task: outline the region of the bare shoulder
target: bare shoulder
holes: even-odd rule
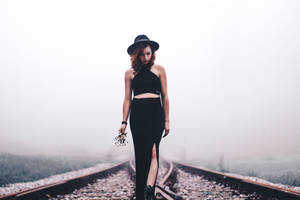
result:
[[[162,65],[156,64],[155,67],[157,70],[157,72],[158,70],[160,75],[165,75],[166,73],[165,69]]]
[[[126,70],[125,73],[125,77],[130,78],[132,77],[130,76],[132,76],[134,71],[132,70],[134,69],[130,68]]]
[[[125,72],[126,73],[132,73],[133,71],[133,69],[132,68],[128,68]]]

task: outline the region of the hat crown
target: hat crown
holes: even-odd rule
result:
[[[143,35],[139,35],[135,38],[134,43],[138,42],[139,41],[149,41],[149,39],[146,35],[142,34]]]

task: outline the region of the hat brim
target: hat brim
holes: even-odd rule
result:
[[[127,53],[130,55],[133,51],[135,47],[139,44],[144,43],[151,45],[155,51],[159,49],[159,45],[158,43],[154,41],[149,40],[141,41],[143,40],[136,42],[128,47],[127,49]]]

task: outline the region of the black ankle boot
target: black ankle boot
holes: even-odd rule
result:
[[[147,185],[146,187],[145,185],[144,192],[144,200],[155,200],[154,194],[155,186],[153,186]]]

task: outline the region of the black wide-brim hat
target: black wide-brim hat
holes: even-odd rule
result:
[[[135,39],[133,44],[130,45],[127,49],[127,53],[130,55],[133,51],[136,46],[141,43],[145,43],[151,45],[152,47],[155,51],[159,49],[159,44],[156,42],[149,39],[146,35],[142,34],[143,35],[138,35]]]

